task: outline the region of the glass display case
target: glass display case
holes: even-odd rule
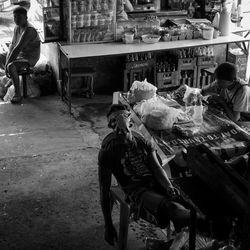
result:
[[[42,4],[42,28],[41,26],[42,31],[40,34],[42,42],[48,42],[59,41],[63,40],[63,28],[62,21],[63,23],[62,16],[62,7],[59,0],[43,0]]]
[[[68,34],[68,42],[73,43],[88,43],[109,42],[115,40],[116,16],[116,0],[87,0],[83,1],[79,0],[67,0],[67,4],[66,9],[69,10],[65,14],[65,20],[68,20],[67,26]]]

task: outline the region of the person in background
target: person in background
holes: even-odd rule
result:
[[[16,25],[14,29],[14,34],[9,49],[8,53],[2,54],[0,56],[0,65],[4,65],[6,74],[10,78],[11,78],[15,87],[15,94],[11,102],[14,103],[20,103],[22,99],[20,89],[20,84],[19,80],[18,71],[24,68],[28,65],[32,67],[36,64],[40,57],[40,39],[38,34],[35,28],[28,22],[27,17],[27,10],[21,6],[14,9],[13,13],[14,17],[14,21]]]
[[[105,224],[105,239],[109,244],[113,245],[117,239],[117,233],[112,221],[112,201],[110,195],[111,179],[112,173],[126,195],[126,201],[130,203],[132,211],[136,211],[137,219],[143,207],[145,209],[156,218],[159,226],[163,228],[167,226],[170,220],[173,222],[176,230],[180,229],[184,226],[189,225],[190,215],[190,210],[186,208],[186,203],[181,201],[181,199],[176,200],[178,196],[180,199],[179,191],[173,186],[166,173],[162,167],[158,159],[155,147],[150,142],[145,140],[140,134],[130,129],[131,125],[130,116],[130,112],[127,106],[119,104],[113,104],[110,109],[107,115],[108,121],[108,126],[114,130],[104,138],[98,157],[98,168],[100,191],[100,198]],[[203,218],[201,216],[198,221],[203,222]]]
[[[209,85],[201,89],[202,96],[211,95],[208,102],[218,107],[219,106],[222,108],[229,118],[235,122],[240,121],[243,115],[247,115],[248,112],[250,112],[250,88],[246,82],[242,80],[237,77],[237,69],[235,65],[227,62],[221,64],[216,68],[215,73],[215,81]]]
[[[132,11],[134,10],[133,6],[129,0],[117,0],[117,6],[116,15],[116,19],[119,21],[123,21],[128,20],[128,16],[126,12],[127,11]]]

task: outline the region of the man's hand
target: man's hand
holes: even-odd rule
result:
[[[112,226],[106,227],[105,228],[105,239],[110,245],[115,246],[113,245],[117,242],[118,238],[116,230],[113,225]]]
[[[167,190],[167,194],[170,198],[170,199],[180,195],[180,191],[176,188],[174,186],[170,185]]]

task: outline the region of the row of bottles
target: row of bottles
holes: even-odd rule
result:
[[[177,70],[177,65],[171,62],[165,61],[158,61],[156,64],[156,71],[157,73],[166,72],[173,72]]]
[[[212,46],[202,46],[200,47],[196,47],[194,50],[194,55],[197,56],[206,56],[206,57],[210,56],[214,56],[214,47]]]
[[[127,54],[126,57],[126,62],[144,61],[152,59],[152,53],[150,52],[146,52],[148,53],[141,53]]]
[[[192,70],[182,70],[180,73],[180,85],[183,84],[185,84],[191,87],[194,87],[196,86],[193,86],[195,77],[194,74],[196,73]]]
[[[71,0],[71,5],[72,13],[76,14],[81,13],[89,13],[93,11],[99,12],[103,12],[112,11],[114,8],[115,4],[115,0],[93,0],[79,1],[73,0],[72,2]]]
[[[188,49],[183,49],[175,50],[175,54],[177,54],[177,57],[180,58],[193,58],[194,56],[194,49],[192,48],[186,48]]]
[[[213,27],[214,27],[220,31],[220,35],[222,36],[226,36],[230,34],[231,26],[231,21],[236,23],[237,21],[240,25],[240,22],[242,18],[242,8],[240,3],[237,7],[237,5],[236,0],[233,0],[232,2],[231,9],[229,9],[230,7],[229,8],[230,5],[226,1],[222,3],[222,8],[220,13],[218,12],[216,13],[212,22]]]

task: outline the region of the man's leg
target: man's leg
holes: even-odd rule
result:
[[[173,222],[177,230],[181,228],[182,227],[187,226],[189,225],[190,217],[190,211],[180,204],[179,203],[170,201],[167,197],[161,194],[156,191],[150,190],[151,191],[146,191],[143,193],[141,197],[142,201],[142,206],[154,215],[159,222],[163,225],[167,225],[169,221],[169,219]]]
[[[20,84],[19,78],[18,71],[28,66],[29,65],[28,61],[24,60],[19,60],[21,61],[15,60],[17,61],[14,61],[7,66],[7,68],[9,75],[13,82],[15,89],[15,95],[13,99],[15,99],[12,101],[17,101],[17,102],[21,101],[21,97]]]

